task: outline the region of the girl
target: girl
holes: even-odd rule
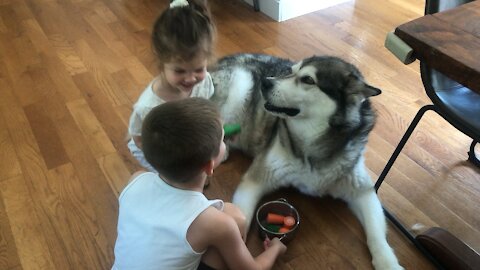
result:
[[[212,80],[206,69],[208,63],[213,57],[213,51],[215,36],[215,28],[208,8],[203,0],[174,0],[155,22],[153,27],[152,40],[154,51],[160,63],[160,73],[147,87],[134,105],[130,118],[128,131],[131,138],[128,145],[131,152],[141,165],[150,171],[155,172],[157,171],[146,161],[142,150],[141,135],[142,124],[145,117],[152,108],[166,102],[192,97],[200,97],[208,99],[214,94],[214,88]]]

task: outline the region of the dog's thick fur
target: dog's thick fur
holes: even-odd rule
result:
[[[212,73],[215,89],[215,94],[212,99],[218,104],[225,122],[241,124],[242,131],[233,146],[254,157],[253,162],[243,177],[241,182],[234,194],[233,202],[241,207],[250,222],[257,204],[263,195],[280,187],[292,186],[304,193],[318,196],[329,195],[346,201],[363,226],[367,237],[368,246],[372,255],[372,263],[376,269],[402,269],[386,239],[386,223],[382,208],[364,164],[363,153],[367,140],[367,136],[374,126],[375,116],[368,98],[380,94],[380,90],[365,83],[361,74],[354,66],[336,57],[312,57],[295,64],[287,60],[265,55],[240,54],[222,58]]]

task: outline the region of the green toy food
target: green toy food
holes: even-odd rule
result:
[[[241,131],[241,126],[238,124],[225,124],[223,128],[224,128],[225,137],[233,136]]]

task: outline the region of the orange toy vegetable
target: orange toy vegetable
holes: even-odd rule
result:
[[[268,213],[267,216],[266,220],[268,224],[279,224],[284,225],[283,227],[290,229],[295,225],[296,221],[294,217],[290,216],[285,216],[277,214],[272,213]]]
[[[284,220],[283,224],[284,222],[285,227],[292,228],[295,224],[296,222],[294,217],[290,216],[286,216],[284,219]]]
[[[272,213],[268,213],[267,215],[267,219],[266,219],[269,224],[284,224],[284,220],[285,218],[284,216]]]
[[[277,231],[280,233],[286,233],[290,231],[290,228],[286,227],[282,227]]]

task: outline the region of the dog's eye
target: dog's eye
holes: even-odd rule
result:
[[[300,77],[302,78],[300,79],[302,83],[308,84],[310,85],[314,85],[315,83],[314,79],[310,76],[302,76],[304,77]]]

